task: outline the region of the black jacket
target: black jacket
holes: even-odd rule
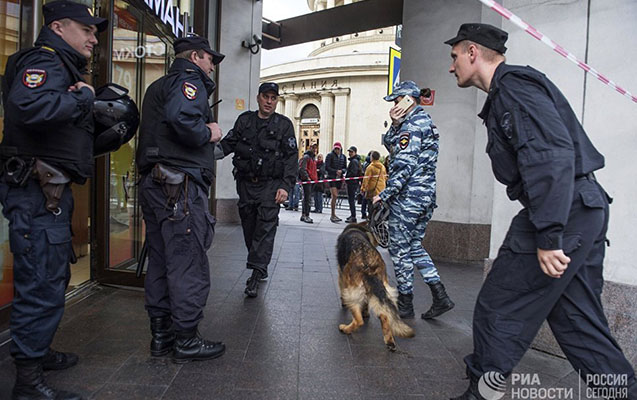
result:
[[[349,161],[346,172],[346,177],[352,178],[353,177],[359,177],[363,175],[363,170],[360,162],[360,158],[356,155],[348,159]],[[358,180],[348,180],[347,183],[350,184],[358,184],[361,182]]]
[[[336,155],[333,150],[325,157],[325,169],[327,173],[327,178],[330,179],[336,178],[336,174],[338,170],[341,170],[343,175],[345,174],[346,170],[346,165],[347,161],[346,156],[342,154]]]
[[[537,246],[542,249],[561,249],[563,230],[569,215],[575,179],[604,167],[604,158],[594,147],[563,94],[545,75],[530,67],[514,66],[501,63],[495,71],[487,99],[479,116],[485,121],[488,132],[487,150],[496,179],[507,186],[507,193],[510,199],[520,201],[529,211],[531,221],[536,229]]]
[[[209,184],[214,169],[214,144],[209,142],[211,133],[206,123],[212,122],[212,116],[208,103],[209,96],[214,92],[215,84],[200,68],[188,60],[179,58],[174,61],[167,75],[153,82],[146,91],[142,108],[142,118],[139,134],[139,142],[136,157],[136,161],[141,172],[146,174],[158,162],[184,170],[190,174],[197,180],[203,175],[206,184]]]
[[[237,119],[232,130],[220,142],[225,156],[234,152],[233,162],[235,179],[240,180],[246,179],[271,180],[277,181],[278,188],[282,189],[289,193],[295,184],[298,171],[298,152],[293,125],[288,118],[275,112],[267,119],[258,118],[258,111],[248,111],[241,114]]]
[[[33,48],[23,50],[11,56],[7,62],[6,73],[2,83],[4,110],[4,134],[0,149],[0,156],[5,160],[12,156],[38,157],[64,168],[76,183],[83,183],[93,173],[93,118],[92,114],[94,95],[90,89],[86,88],[72,92],[67,91],[68,87],[83,79],[82,74],[86,73],[87,59],[44,25]]]

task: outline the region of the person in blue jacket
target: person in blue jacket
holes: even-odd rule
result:
[[[604,166],[604,158],[594,147],[563,94],[544,74],[528,66],[509,65],[505,63],[507,32],[488,24],[468,23],[460,26],[457,36],[445,42],[452,46],[450,72],[455,75],[459,87],[475,87],[489,94],[479,115],[486,125],[488,138],[487,150],[496,179],[505,185],[508,197],[524,207],[513,219],[508,232],[477,298],[473,321],[474,352],[465,357],[470,386],[457,400],[485,399],[479,391],[479,380],[484,374],[508,376],[527,350],[543,322],[547,320],[560,347],[583,380],[603,389],[614,399],[637,399],[637,386],[633,369],[609,330],[600,299],[603,285],[603,268],[610,199],[593,174]],[[609,380],[594,379],[600,376],[614,376]]]
[[[9,220],[10,247],[13,254],[14,295],[10,320],[11,339],[10,352],[15,361],[17,373],[12,398],[65,399],[80,399],[79,395],[54,389],[47,384],[42,370],[68,369],[79,361],[77,355],[54,351],[50,347],[64,311],[65,293],[70,277],[69,262],[74,258],[71,240],[71,221],[73,206],[71,183],[83,184],[93,173],[93,137],[94,133],[93,106],[96,91],[82,78],[97,41],[96,32],[105,30],[109,23],[106,19],[94,17],[91,9],[81,4],[63,0],[43,5],[44,25],[33,47],[19,51],[8,59],[2,82],[4,114],[4,132],[0,150],[2,177],[0,181],[0,199],[4,216]],[[33,173],[46,163],[49,175]],[[43,189],[58,187],[47,195]]]
[[[151,334],[150,351],[152,356],[162,356],[171,352],[174,363],[183,363],[194,360],[207,360],[221,356],[225,351],[225,344],[204,339],[198,330],[210,289],[209,263],[206,252],[212,244],[215,220],[209,213],[208,193],[213,177],[215,143],[221,139],[221,130],[213,118],[207,101],[217,86],[209,76],[223,59],[223,55],[211,49],[207,39],[197,36],[176,39],[173,45],[176,57],[167,74],[148,86],[144,99],[136,160],[141,176],[140,185],[140,202],[145,223],[149,260],[145,281],[146,309],[150,319]]]
[[[392,94],[385,97],[386,101],[396,103],[389,113],[393,123],[383,139],[384,144],[390,153],[389,177],[384,190],[372,199],[374,204],[380,200],[389,204],[389,250],[393,263],[398,286],[398,307],[401,318],[414,318],[413,291],[414,268],[416,268],[431,291],[433,300],[431,308],[420,316],[424,319],[434,318],[452,309],[454,304],[449,297],[432,260],[422,244],[425,234],[426,228],[436,206],[436,168],[439,146],[439,136],[438,131],[431,118],[417,102],[421,91],[413,81],[404,81],[395,86]],[[401,110],[396,106],[406,96],[410,96],[414,102],[408,108]]]

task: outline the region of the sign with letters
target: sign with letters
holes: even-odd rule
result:
[[[389,59],[388,82],[388,86],[387,95],[391,94],[395,85],[400,82],[401,51],[390,47],[389,52]]]
[[[184,37],[189,32],[185,32],[184,25],[188,25],[184,15],[182,15],[178,6],[173,6],[173,0],[144,0],[145,3],[156,16],[165,24],[171,27],[171,30],[176,37]]]

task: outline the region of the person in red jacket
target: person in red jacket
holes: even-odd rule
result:
[[[299,173],[300,177],[303,182],[314,181],[318,180],[315,156],[317,152],[317,145],[313,143],[308,151],[305,152],[303,157],[300,162],[299,169]],[[303,183],[303,195],[302,214],[300,220],[307,223],[313,223],[313,220],[309,217],[310,209],[312,188],[314,184],[312,183]]]

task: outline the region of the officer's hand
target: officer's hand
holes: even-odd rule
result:
[[[563,250],[549,250],[537,249],[537,255],[542,271],[547,275],[554,278],[560,278],[570,263],[571,259],[564,254]]]
[[[285,202],[287,200],[288,196],[288,192],[283,189],[278,189],[276,193],[276,195],[275,200],[276,204],[281,204]]]
[[[211,132],[209,142],[215,143],[221,140],[222,134],[221,130],[218,125],[217,123],[213,122],[214,123],[210,123],[206,124],[210,131]]]
[[[389,114],[389,115],[392,120],[392,125],[399,125],[404,119],[405,114],[406,116],[407,111],[400,108],[396,106],[395,106],[390,109]]]
[[[379,195],[375,195],[377,196],[374,196],[372,200],[372,204],[376,204],[377,202],[381,201],[381,199]]]
[[[342,170],[337,170],[336,172],[336,176],[339,177],[343,176],[342,175]]]
[[[70,92],[73,91],[80,91],[83,87],[87,87],[88,88],[92,91],[93,95],[95,95],[95,91],[93,87],[85,82],[79,81],[73,85],[69,86],[70,87],[66,90]]]

